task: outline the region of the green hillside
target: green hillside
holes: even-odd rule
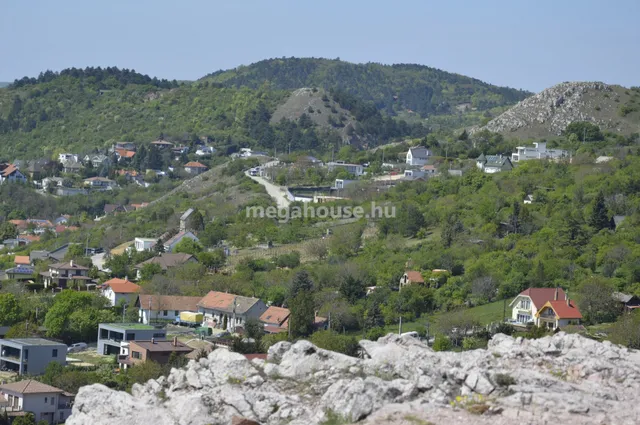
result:
[[[406,64],[390,65],[383,65],[375,63],[357,64],[336,60],[310,58],[265,59],[249,66],[242,66],[232,70],[220,71],[208,75],[204,79],[220,83],[227,87],[244,87],[257,88],[266,85],[278,89],[290,90],[305,87],[321,87],[327,89],[339,89],[354,95],[362,100],[374,103],[378,109],[384,110],[390,115],[409,110],[423,117],[434,114],[448,114],[456,111],[460,107],[469,107],[484,110],[507,105],[512,105],[532,94],[525,91],[491,85],[479,80],[421,65]]]

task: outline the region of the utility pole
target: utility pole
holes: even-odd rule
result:
[[[399,335],[403,334],[402,333],[402,316],[400,316],[399,321]]]
[[[328,330],[331,330],[331,312],[329,312],[328,317]]]
[[[122,323],[125,323],[125,315],[126,307],[126,303],[123,303],[122,321]]]

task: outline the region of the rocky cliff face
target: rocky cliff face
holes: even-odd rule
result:
[[[523,137],[544,137],[561,135],[563,130],[571,123],[577,121],[587,121],[596,123],[602,128],[623,133],[633,131],[636,127],[626,118],[621,117],[618,112],[620,106],[629,100],[628,91],[622,87],[610,85],[598,82],[569,82],[556,85],[524,100],[489,122],[484,128],[491,131]]]
[[[283,341],[270,349],[267,361],[257,360],[249,361],[242,355],[219,349],[197,362],[193,361],[184,369],[172,371],[169,377],[134,386],[132,395],[111,390],[101,385],[90,385],[80,390],[68,425],[148,424],[161,425],[231,424],[232,419],[241,417],[263,424],[281,424],[300,425],[362,421],[366,424],[447,424],[464,422],[476,424],[640,424],[640,353],[606,343],[596,342],[579,336],[561,334],[536,340],[526,340],[497,335],[490,341],[488,349],[458,353],[436,352],[411,337],[387,336],[375,342],[362,340],[363,360],[320,349],[305,340],[292,344]]]

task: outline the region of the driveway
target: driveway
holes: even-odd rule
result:
[[[287,188],[285,187],[278,186],[272,183],[261,177],[255,176],[251,176],[248,171],[244,173],[250,178],[255,181],[264,186],[267,192],[276,202],[279,209],[284,209],[288,208],[293,199],[293,195],[289,192]]]

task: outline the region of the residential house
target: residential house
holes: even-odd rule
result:
[[[614,299],[620,303],[622,310],[627,311],[632,311],[636,309],[640,309],[640,297],[633,295],[626,294],[618,292],[614,292],[612,295]]]
[[[84,168],[84,167],[80,162],[73,160],[69,160],[62,163],[63,168],[63,172],[69,174],[80,174]]]
[[[87,195],[89,193],[87,189],[82,188],[66,187],[58,187],[56,190],[56,195],[61,196]]]
[[[67,153],[60,153],[58,157],[58,162],[63,163],[67,161],[72,161],[79,162],[79,157],[77,154]]]
[[[53,224],[56,225],[66,225],[69,221],[71,218],[71,216],[69,215],[62,215],[54,220]]]
[[[195,234],[190,231],[180,231],[174,236],[167,240],[164,244],[164,250],[168,253],[172,252],[175,248],[182,240],[186,238],[194,240],[195,242],[199,242],[199,240]]]
[[[29,256],[30,262],[30,264],[35,264],[36,261],[45,261],[49,259],[49,251],[41,250],[35,250],[30,252]]]
[[[187,146],[179,145],[181,146],[176,146],[171,149],[172,154],[176,160],[180,158],[183,154],[187,154],[189,151],[189,147]]]
[[[25,281],[32,280],[34,277],[35,270],[33,267],[26,265],[19,265],[5,270],[5,274],[6,278],[10,280],[21,281]]]
[[[118,306],[122,302],[131,307],[136,301],[141,288],[140,286],[128,280],[129,279],[112,278],[104,283],[102,287],[102,295],[109,299],[112,306]]]
[[[125,212],[126,212],[125,208],[123,205],[115,204],[105,204],[103,208],[103,211],[105,215],[114,214]]]
[[[556,330],[571,325],[579,325],[581,321],[582,316],[574,300],[570,300],[566,295],[564,300],[557,300],[547,301],[536,314],[536,325],[551,330]]]
[[[151,146],[156,148],[160,150],[169,149],[173,148],[174,144],[173,143],[162,140],[158,140],[150,143]]]
[[[70,245],[73,245],[66,243],[68,244],[64,244],[59,247],[48,253],[48,257],[52,260],[58,262],[62,262],[66,256],[67,253]]]
[[[41,186],[44,191],[51,189],[50,188],[62,187],[64,179],[61,177],[47,177],[41,180]]]
[[[22,256],[16,255],[14,258],[14,264],[17,266],[29,266],[31,265],[31,261],[29,256]]]
[[[235,332],[237,327],[243,327],[248,318],[252,318],[259,319],[268,308],[263,301],[257,298],[240,296],[232,294],[214,291],[210,291],[198,304],[198,311],[204,314],[204,325],[213,328],[224,329],[231,332]]]
[[[531,322],[535,322],[536,313],[549,301],[555,301],[563,299],[566,295],[562,288],[528,288],[520,293],[509,305],[512,309],[511,322],[518,325],[525,325]]]
[[[5,410],[10,418],[21,416],[28,412],[33,414],[35,420],[39,423],[42,421],[52,425],[62,423],[71,415],[75,395],[58,388],[31,379],[10,383],[3,383],[0,387],[0,409]]]
[[[194,263],[199,261],[193,255],[182,253],[163,253],[143,262],[135,266],[135,268],[137,271],[137,276],[138,280],[141,277],[140,273],[140,269],[146,264],[152,263],[153,264],[158,264],[164,273],[171,268],[181,266],[188,263]]]
[[[122,346],[127,346],[130,341],[139,340],[149,340],[153,339],[162,340],[166,339],[166,330],[157,328],[153,326],[136,323],[101,323],[98,330],[97,353],[101,355],[120,355]]]
[[[416,179],[423,179],[423,181],[426,177],[426,172],[419,170],[412,169],[408,169],[404,171],[404,177],[406,177]]]
[[[67,231],[76,231],[80,229],[79,227],[75,226],[70,226],[58,225],[60,226],[55,226],[53,230],[56,234],[57,235]]]
[[[48,159],[40,159],[34,160],[24,161],[22,165],[18,165],[17,161],[13,164],[24,174],[28,176],[33,180],[37,180],[41,179],[44,175],[52,175],[57,172],[57,163]]]
[[[436,166],[432,164],[428,164],[421,167],[420,170],[425,173],[426,176],[431,177],[438,175],[438,170]]]
[[[174,296],[164,295],[156,295],[140,294],[135,304],[139,311],[139,320],[141,323],[148,324],[152,322],[165,322],[169,321],[173,322],[183,312],[190,312],[194,313],[198,312],[198,304],[203,297]]]
[[[121,169],[117,171],[118,176],[123,176],[128,181],[132,181],[137,180],[137,178],[141,177],[139,173],[135,170],[127,170]]]
[[[337,179],[336,179],[334,183],[334,188],[337,190],[344,189],[349,186],[350,186],[358,181],[357,180]]]
[[[195,154],[200,157],[209,157],[213,155],[216,151],[216,149],[212,147],[206,146],[201,146],[196,150]]]
[[[512,153],[511,157],[511,161],[515,163],[522,161],[536,159],[545,159],[558,160],[566,158],[569,158],[569,153],[567,150],[557,149],[546,149],[547,142],[534,142],[532,146],[520,146],[516,147],[516,152]]]
[[[116,186],[116,182],[107,178],[101,177],[92,177],[84,180],[84,185],[93,188],[107,189]]]
[[[117,149],[115,152],[118,163],[119,162],[123,160],[130,160],[135,156],[136,152],[134,151],[122,149]]]
[[[161,365],[168,364],[172,355],[185,356],[195,350],[185,344],[177,340],[175,336],[172,341],[166,340],[158,340],[154,339],[148,340],[134,340],[129,343],[127,356],[123,358],[119,358],[119,364],[124,369],[137,364],[143,363],[148,360],[153,361]]]
[[[62,343],[41,338],[17,338],[13,339],[6,339],[0,340],[0,369],[5,370],[13,371],[19,374],[38,375],[43,374],[48,364],[52,362],[56,362],[64,366],[66,365],[66,358],[67,346]]]
[[[179,220],[180,226],[180,231],[183,232],[189,230],[188,228],[191,215],[195,212],[195,208],[190,208],[182,214]]]
[[[626,216],[620,215],[614,215],[613,218],[614,226],[616,230],[622,223],[623,223],[626,218]]]
[[[288,319],[290,315],[290,310],[286,308],[271,306],[260,316],[259,320],[264,324],[264,328],[266,333],[279,333],[287,331]]]
[[[0,184],[7,183],[26,183],[27,179],[25,175],[16,167],[12,164],[1,163],[0,166]]]
[[[135,250],[136,252],[151,251],[154,247],[157,242],[158,239],[150,238],[142,238],[136,237],[134,240],[134,244]]]
[[[338,161],[334,162],[329,162],[327,165],[329,173],[335,171],[333,170],[345,171],[355,176],[362,176],[364,173],[364,167],[359,164],[350,164],[343,161]]]
[[[476,166],[485,173],[491,174],[503,171],[508,171],[514,168],[513,167],[511,160],[507,157],[502,155],[487,155],[481,154],[476,161]]]
[[[432,152],[425,147],[419,146],[417,147],[410,148],[406,155],[406,164],[410,166],[422,166],[427,164],[429,157],[432,156]]]
[[[416,284],[423,284],[425,283],[424,279],[419,271],[406,271],[403,275],[400,280],[400,288],[401,288],[407,285]]]
[[[118,142],[113,146],[112,151],[123,150],[132,151],[136,151],[136,147],[135,143],[129,142]]]
[[[524,200],[523,203],[526,204],[532,204],[534,201],[534,196],[531,194],[527,194],[529,195],[526,195]]]
[[[45,288],[55,287],[63,289],[77,285],[82,284],[86,285],[93,284],[93,280],[88,276],[89,268],[77,264],[72,260],[68,262],[50,264],[48,272],[41,272],[40,274],[43,278]]]
[[[198,175],[203,173],[208,170],[207,166],[199,162],[195,161],[190,161],[184,165],[184,168],[186,172],[192,175]]]
[[[93,168],[99,168],[104,165],[109,165],[111,164],[111,160],[107,155],[101,154],[92,154],[90,155],[86,155],[82,160],[86,163],[91,162]]]
[[[613,157],[609,156],[600,156],[596,158],[595,163],[598,164],[602,164],[610,161],[613,160]]]

